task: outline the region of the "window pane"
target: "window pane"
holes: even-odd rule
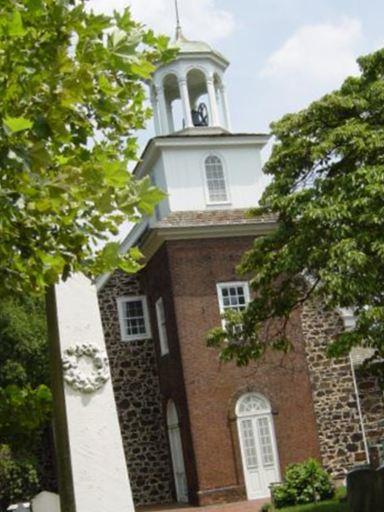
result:
[[[257,455],[255,438],[252,424],[252,420],[242,420],[240,424],[241,426],[241,436],[243,443],[243,447],[244,455],[246,466],[249,469],[258,467]]]
[[[209,200],[211,202],[224,202],[228,200],[228,198],[224,174],[223,167],[221,161],[218,157],[214,156],[209,156],[205,162],[206,178]]]
[[[258,419],[258,430],[263,466],[269,466],[274,464],[274,460],[272,444],[270,428],[268,418],[264,417]]]
[[[140,300],[136,301],[130,301],[125,303],[125,312],[127,317],[134,317],[139,316],[143,317],[143,307],[142,302],[143,301]]]
[[[246,301],[245,288],[244,286],[232,286],[228,285],[227,287],[223,285],[220,289],[221,295],[221,302],[224,310],[228,308],[237,310],[241,310],[245,309],[246,305]]]

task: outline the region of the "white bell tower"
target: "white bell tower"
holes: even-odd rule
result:
[[[149,175],[153,183],[166,193],[166,197],[157,205],[155,213],[148,222],[151,227],[180,215],[192,218],[218,210],[227,213],[231,210],[236,213],[256,205],[265,187],[265,180],[261,168],[261,150],[268,141],[268,135],[253,133],[234,133],[231,128],[228,104],[224,82],[224,78],[229,62],[223,55],[204,42],[187,40],[183,35],[177,14],[176,43],[179,47],[179,52],[173,61],[156,69],[149,85],[154,117],[156,135],[149,141],[134,171],[138,178]]]
[[[179,48],[179,52],[175,60],[169,64],[161,66],[155,71],[150,89],[151,102],[153,109],[156,135],[167,135],[184,130],[206,127],[215,127],[230,132],[231,128],[227,97],[224,82],[224,73],[229,64],[228,60],[221,54],[204,42],[187,40],[182,33],[178,16],[175,43]]]

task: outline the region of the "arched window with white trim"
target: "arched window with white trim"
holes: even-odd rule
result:
[[[245,481],[247,494],[248,499],[264,498],[269,496],[269,487],[271,483],[279,481],[280,477],[277,448],[274,429],[271,406],[268,400],[259,393],[245,393],[238,401],[236,407],[237,422]]]
[[[208,203],[225,203],[229,201],[227,186],[222,160],[217,155],[209,155],[205,160],[205,174],[207,194]]]

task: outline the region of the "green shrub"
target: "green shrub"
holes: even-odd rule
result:
[[[0,510],[5,510],[9,504],[24,500],[28,500],[39,491],[39,481],[34,461],[26,456],[15,456],[7,445],[0,445]]]
[[[288,466],[285,474],[284,482],[282,484],[275,486],[272,490],[273,501],[276,508],[281,508],[292,505],[310,503],[316,502],[331,498],[334,494],[334,488],[328,474],[315,459],[309,459],[303,463],[293,464]]]
[[[260,512],[273,512],[273,507],[271,503],[266,503],[264,504],[263,504],[260,510]]]

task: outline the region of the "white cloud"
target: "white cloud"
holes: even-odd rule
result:
[[[179,6],[183,31],[186,37],[190,39],[202,39],[209,42],[213,42],[226,37],[232,33],[235,26],[235,22],[233,14],[226,10],[218,8],[215,0],[179,0]],[[114,9],[119,10],[123,9],[127,4],[131,6],[134,17],[157,31],[173,36],[175,28],[175,13],[173,0],[89,0],[88,5],[97,12],[111,13]]]
[[[362,30],[360,21],[356,19],[345,19],[336,24],[329,23],[309,25],[304,26],[299,29],[276,51],[269,57],[266,64],[261,71],[261,76],[279,79],[293,79],[297,82],[302,79],[307,84],[315,82],[330,87],[337,86],[347,75],[356,74],[358,68],[356,62],[357,51],[362,39]]]
[[[294,112],[307,106],[313,101],[338,88],[346,77],[358,73],[357,57],[366,51],[365,45],[366,41],[363,35],[360,21],[353,18],[346,18],[337,23],[322,23],[302,26],[295,32],[274,52],[268,58],[258,75],[258,85],[262,91],[258,108],[260,117],[269,121],[278,119],[287,112]]]

